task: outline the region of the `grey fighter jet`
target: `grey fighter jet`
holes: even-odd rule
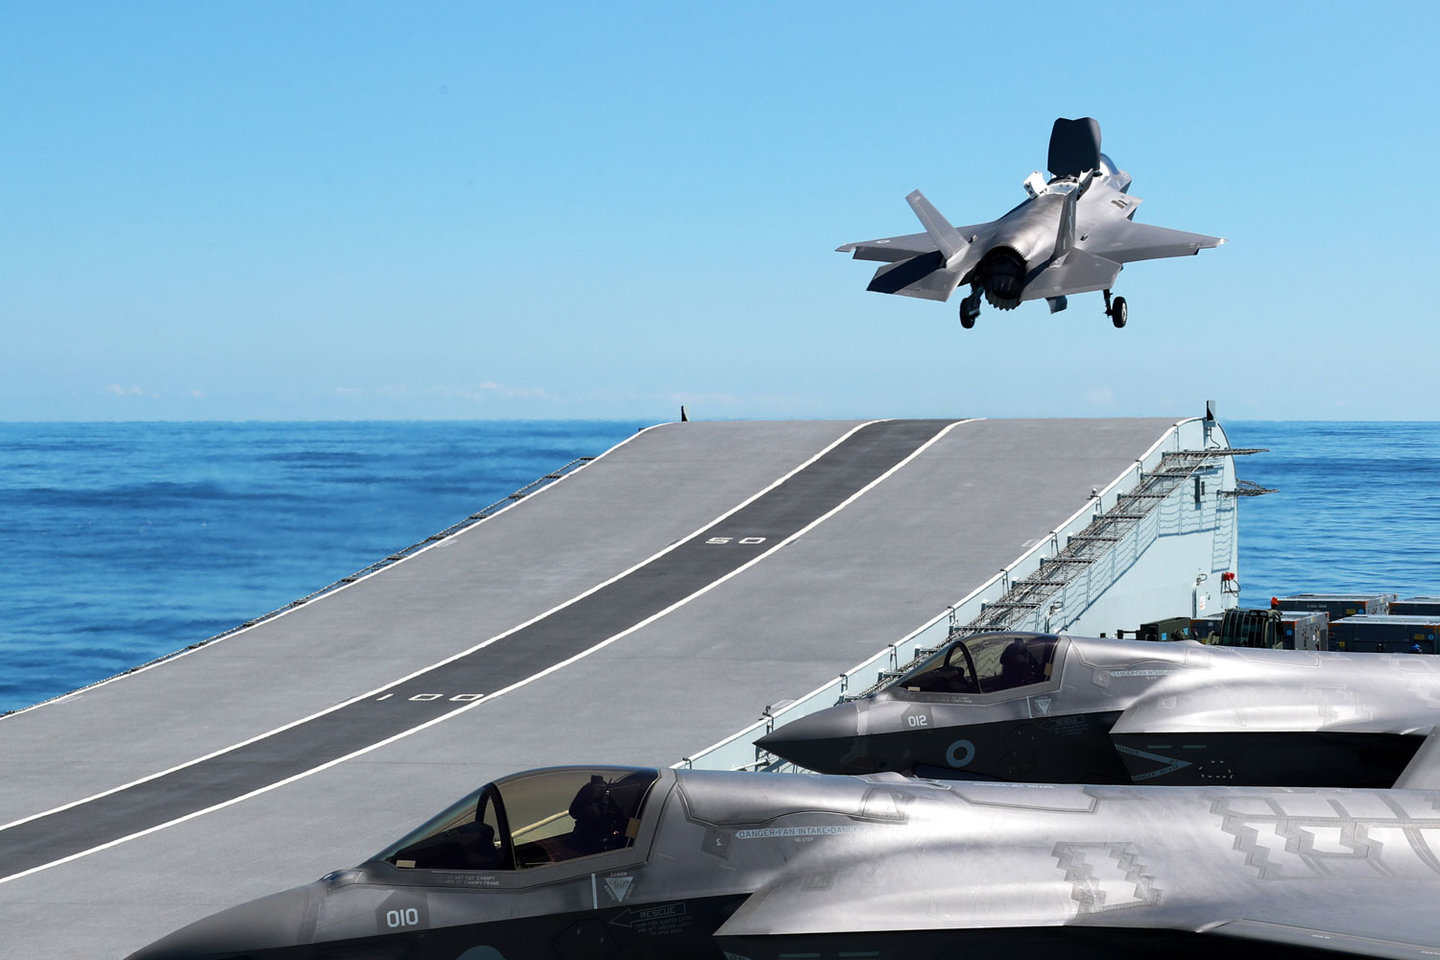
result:
[[[523,773],[488,784],[362,865],[204,919],[132,955],[131,960],[708,960],[1005,958],[1128,958],[1310,960],[1341,955],[1425,960],[1440,951],[1440,928],[1430,907],[1440,896],[1440,791],[1024,785],[916,780],[889,774],[853,777],[603,768],[559,768]]]
[[[954,640],[889,685],[867,696],[799,718],[762,737],[756,745],[803,767],[823,773],[908,772],[930,777],[1084,783],[1221,784],[1280,786],[1386,787],[1405,782],[1406,771],[1440,748],[1440,657],[1208,647],[1192,641],[1164,643],[1003,632]]]
[[[1056,119],[1048,152],[1049,182],[1036,172],[1023,182],[1029,198],[996,221],[954,228],[918,189],[905,198],[924,227],[923,233],[845,244],[836,250],[853,253],[855,259],[883,262],[866,289],[945,302],[958,286],[968,285],[971,291],[960,303],[960,321],[965,328],[973,327],[980,310],[982,294],[996,309],[1009,310],[1028,300],[1046,299],[1052,313],[1065,309],[1068,295],[1103,290],[1106,312],[1116,327],[1124,327],[1129,312],[1124,297],[1112,298],[1111,289],[1124,264],[1139,260],[1184,256],[1225,243],[1224,239],[1132,222],[1141,200],[1127,195],[1132,178],[1102,152],[1099,123],[1091,118],[1074,120]]]

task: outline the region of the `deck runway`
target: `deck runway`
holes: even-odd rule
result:
[[[913,420],[663,424],[642,432],[595,461],[505,510],[367,578],[191,652],[0,722],[0,919],[2,956],[118,957],[199,916],[360,861],[460,794],[513,769],[565,762],[672,763],[748,724],[769,703],[803,694],[943,611],[1080,508],[1175,424],[1172,419],[1007,421]]]

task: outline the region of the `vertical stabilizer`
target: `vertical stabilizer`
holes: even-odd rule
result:
[[[1078,187],[1066,195],[1063,201],[1055,246],[1052,256],[1052,260],[1059,260],[1066,256],[1075,245],[1076,235],[1076,208],[1079,200],[1090,187],[1096,172],[1092,169],[1082,178]]]
[[[928,200],[917,188],[905,198],[946,261],[951,261],[958,252],[969,244],[965,239]]]

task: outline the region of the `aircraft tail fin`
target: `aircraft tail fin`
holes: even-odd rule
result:
[[[947,262],[951,260],[968,245],[967,241],[925,197],[918,189],[907,195],[906,200]]]
[[[1091,170],[1084,175],[1078,187],[1064,197],[1053,256],[1053,260],[1060,260],[1073,249],[1076,238],[1076,210],[1079,199],[1087,191],[1095,176],[1095,171]]]

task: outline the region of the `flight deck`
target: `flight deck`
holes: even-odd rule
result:
[[[673,423],[652,427],[513,505],[334,591],[179,655],[0,720],[0,956],[119,957],[202,915],[362,862],[442,805],[507,772],[559,763],[675,764],[753,724],[769,707],[798,700],[964,602],[1000,605],[1025,561],[1057,563],[1063,530],[1109,518],[1144,520],[1105,502],[1143,483],[1161,455],[1227,446],[1214,421],[1159,419],[1103,420],[919,420]],[[1205,576],[1234,568],[1234,513],[1196,479],[1192,523],[1189,485],[1167,487],[1153,536],[1128,557],[1074,561],[1114,570],[1054,627],[1100,617],[1141,619],[1191,612]]]

